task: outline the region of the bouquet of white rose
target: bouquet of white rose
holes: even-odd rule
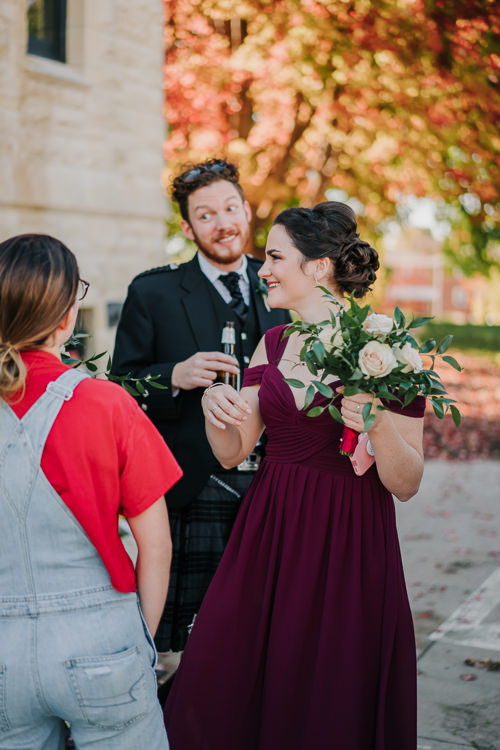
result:
[[[341,414],[333,403],[337,395],[324,380],[338,378],[344,387],[344,395],[349,396],[358,393],[368,393],[380,400],[376,409],[386,409],[390,401],[395,401],[402,407],[407,407],[420,393],[430,401],[437,417],[443,418],[448,408],[457,427],[460,423],[461,416],[454,400],[449,397],[435,369],[435,360],[438,356],[460,372],[462,366],[450,355],[443,356],[449,347],[453,337],[449,334],[438,345],[434,339],[428,339],[420,345],[413,336],[412,331],[428,322],[431,317],[418,317],[408,321],[397,306],[393,317],[374,313],[370,305],[360,306],[352,295],[346,299],[346,306],[342,305],[326,288],[320,287],[334,307],[330,312],[330,319],[314,324],[297,321],[286,330],[285,336],[295,331],[305,337],[299,358],[316,378],[307,388],[304,408],[308,410],[308,416],[315,417],[327,409],[332,417],[342,423]],[[341,442],[341,453],[351,456],[357,443],[358,433],[345,427]],[[370,429],[375,419],[370,401],[363,408],[364,431]],[[325,405],[310,408],[317,390],[328,399]],[[292,387],[302,388],[306,385],[298,379],[287,378],[286,382]],[[422,355],[427,356],[430,366],[425,370]]]

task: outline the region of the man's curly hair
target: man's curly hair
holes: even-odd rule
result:
[[[183,170],[172,182],[171,193],[173,199],[178,203],[181,215],[183,219],[189,222],[188,211],[188,198],[191,193],[214,182],[224,180],[232,183],[237,189],[240,194],[243,202],[245,199],[244,193],[239,182],[239,175],[238,168],[233,164],[222,159],[212,158],[204,162],[184,165]]]

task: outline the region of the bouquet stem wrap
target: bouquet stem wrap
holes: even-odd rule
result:
[[[344,426],[343,432],[340,443],[340,448],[339,450],[342,455],[352,456],[357,445],[359,433],[351,428]]]

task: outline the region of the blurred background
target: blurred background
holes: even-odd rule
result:
[[[254,253],[261,254],[272,218],[282,207],[331,199],[349,202],[358,214],[361,232],[379,248],[383,265],[371,304],[379,311],[390,312],[397,304],[405,311],[435,316],[423,335],[454,334],[454,353],[466,369],[462,375],[445,366],[442,376],[458,400],[466,421],[460,430],[429,415],[426,430],[426,455],[436,458],[500,458],[500,10],[496,0],[162,0],[2,0],[0,7],[0,228],[2,238],[28,231],[53,233],[77,253],[82,275],[92,283],[80,320],[80,329],[90,334],[84,345],[86,355],[112,349],[116,324],[129,281],[141,270],[190,257],[195,250],[180,234],[178,215],[167,198],[171,178],[181,165],[215,156],[236,161],[253,213]]]

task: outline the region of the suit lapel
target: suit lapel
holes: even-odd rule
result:
[[[185,271],[181,286],[186,291],[181,301],[199,351],[218,351],[220,347],[220,333],[218,329],[217,320],[210,293],[209,282],[201,271],[196,255],[192,260],[185,264]]]

